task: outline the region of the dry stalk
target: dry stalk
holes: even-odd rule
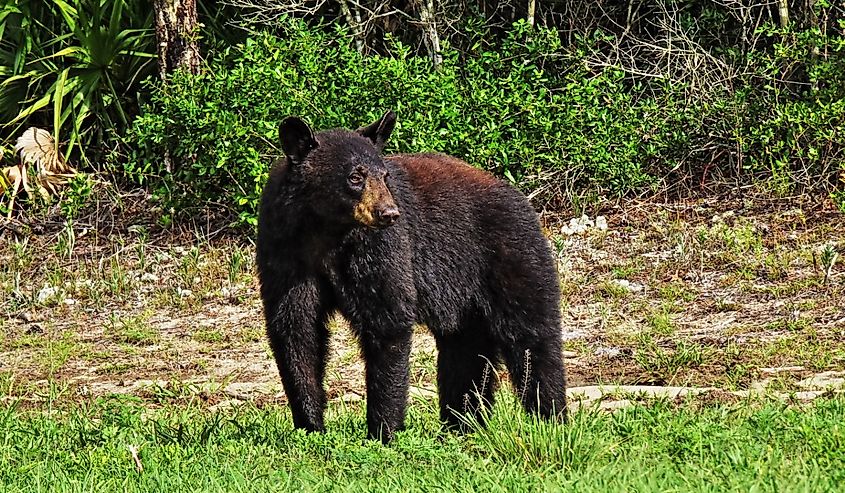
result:
[[[523,371],[523,379],[520,391],[520,400],[524,403],[527,394],[530,380],[531,368],[531,354],[530,349],[526,349],[524,353],[525,357]]]
[[[139,474],[143,472],[143,466],[138,454],[138,449],[136,445],[128,445],[128,449],[130,453],[134,463],[136,470]]]

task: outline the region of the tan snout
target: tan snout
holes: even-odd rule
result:
[[[360,200],[356,205],[353,213],[355,220],[364,225],[373,228],[382,228],[392,225],[401,215],[390,191],[387,187],[383,179],[372,177],[367,177],[365,184]]]

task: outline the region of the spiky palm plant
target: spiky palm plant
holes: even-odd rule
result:
[[[137,92],[140,82],[154,70],[155,47],[152,26],[153,12],[148,2],[136,0],[11,0],[0,6],[0,121],[4,122],[0,139],[10,138],[27,125],[52,126],[52,136],[57,143],[66,139],[69,152],[76,152],[83,161],[98,152],[104,137],[123,132],[137,103]]]

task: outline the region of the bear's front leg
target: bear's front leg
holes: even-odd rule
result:
[[[379,440],[386,444],[392,440],[395,432],[403,428],[408,396],[409,382],[409,358],[411,346],[411,327],[409,323],[406,328],[399,329],[387,336],[383,334],[377,335],[365,331],[360,337],[366,365],[367,404],[367,438]]]
[[[304,281],[296,284],[280,293],[272,289],[262,289],[267,321],[267,333],[292,413],[294,426],[309,431],[321,431],[325,430],[323,421],[326,397],[323,385],[328,344],[327,320],[330,312],[328,304],[316,281]]]

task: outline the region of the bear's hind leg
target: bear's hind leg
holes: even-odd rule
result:
[[[466,418],[483,420],[484,415],[483,410],[493,405],[494,394],[498,381],[495,369],[498,361],[497,346],[487,332],[477,325],[462,327],[458,333],[436,336],[438,352],[438,367],[437,376],[441,421],[450,429],[466,431]]]
[[[533,340],[528,343],[518,340],[505,350],[505,360],[515,391],[523,406],[529,412],[536,413],[546,419],[559,419],[565,421],[566,413],[565,371],[562,357],[560,336]]]

